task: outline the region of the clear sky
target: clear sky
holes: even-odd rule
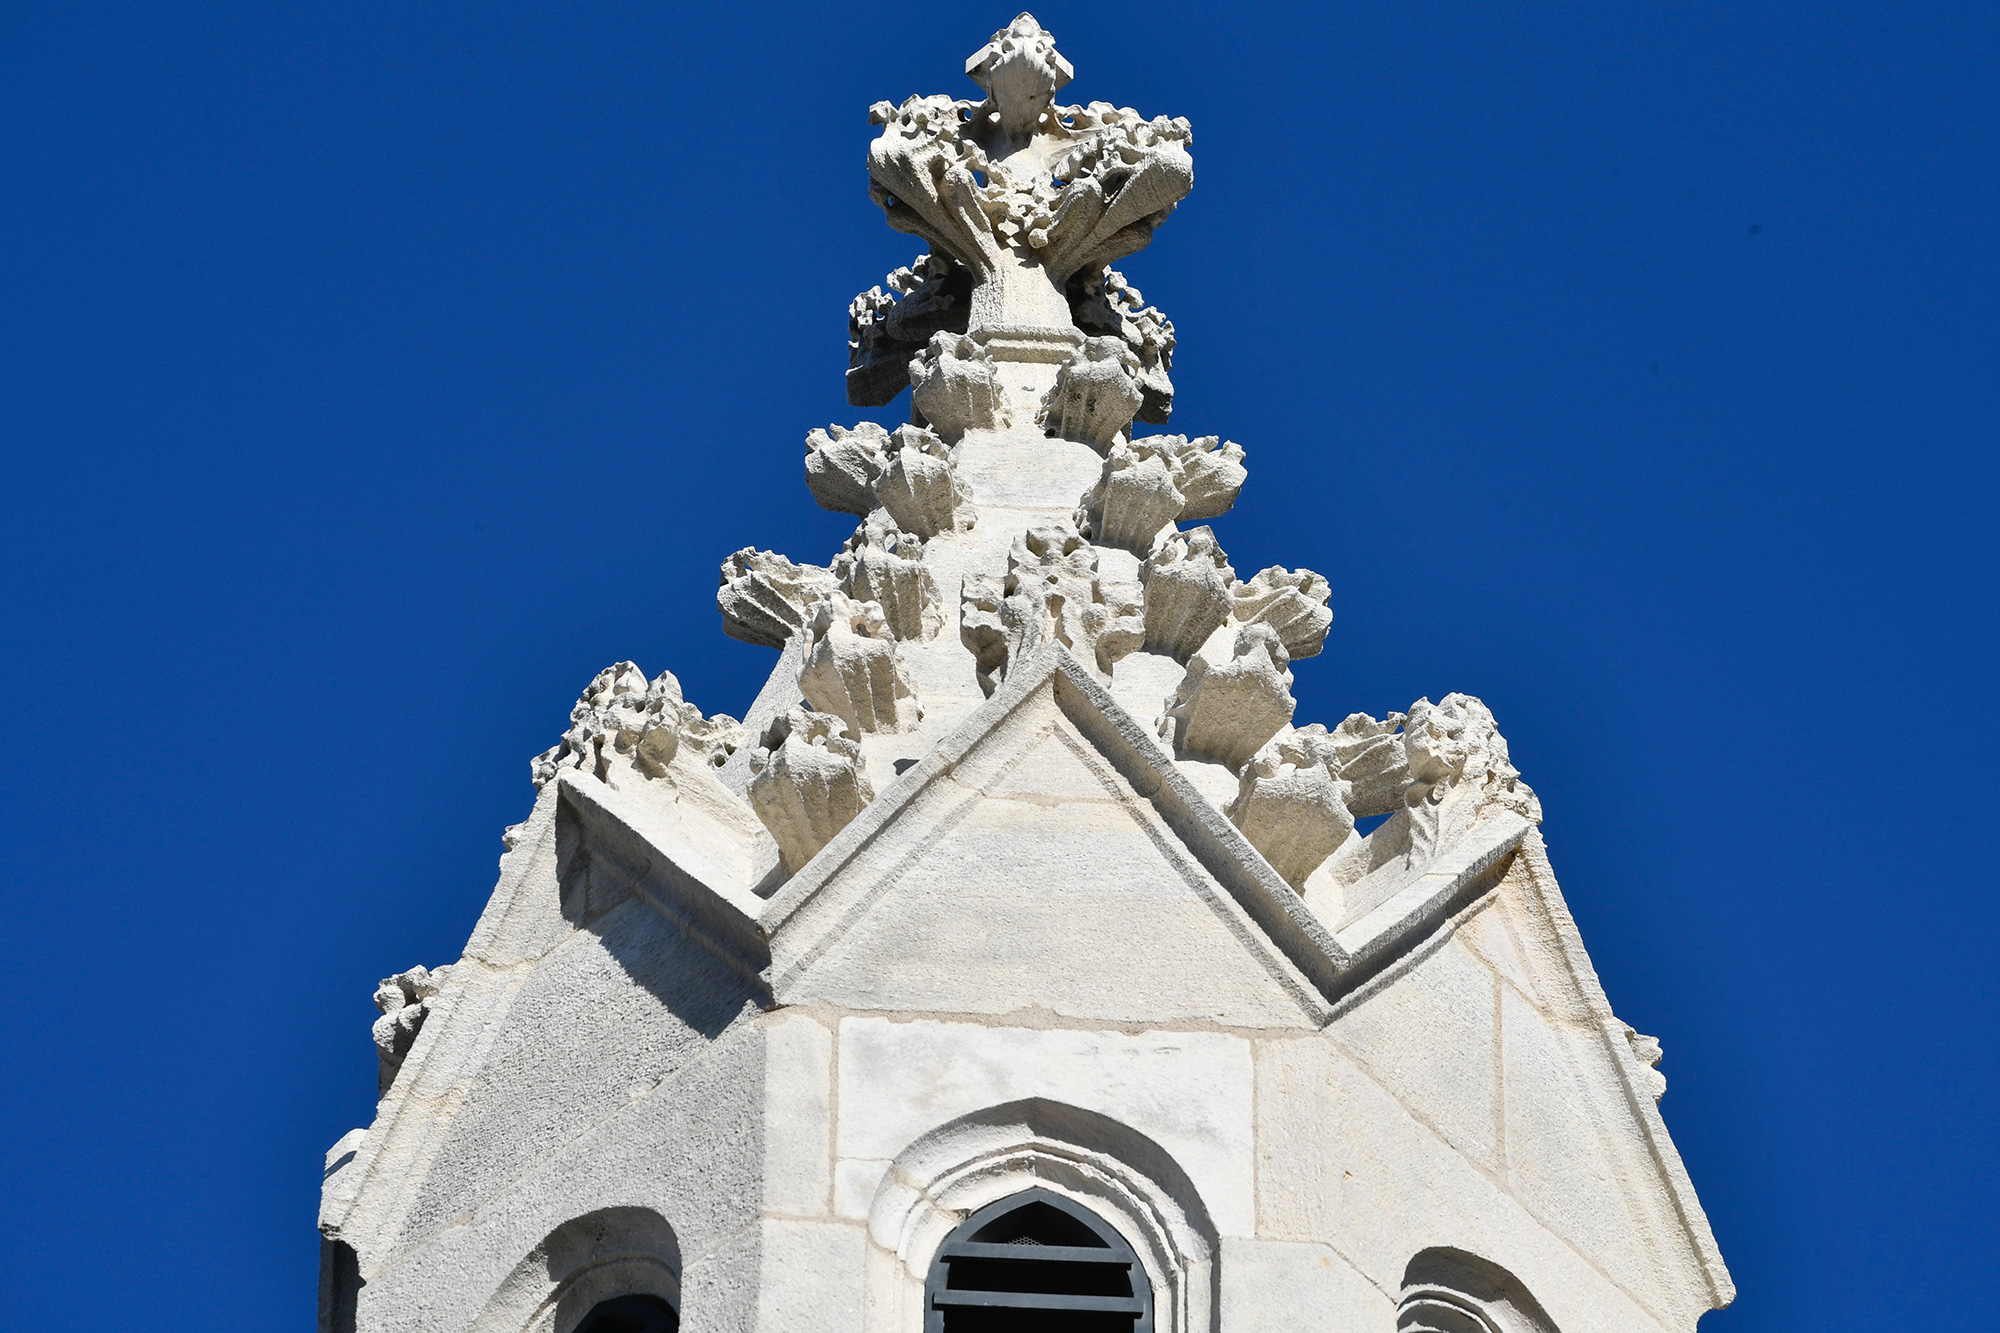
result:
[[[529,807],[528,768],[596,669],[621,658],[675,671],[703,710],[741,713],[775,656],[723,638],[713,600],[718,562],[751,543],[822,563],[853,521],[814,508],[799,468],[806,429],[861,416],[843,402],[846,302],[919,251],[866,200],[867,105],[920,92],[971,95],[961,64],[1012,8],[884,3],[819,8],[385,3],[131,6],[14,2],[0,11],[0,736],[12,755],[0,817],[8,975],[0,1205],[7,1327],[301,1328],[314,1316],[320,1154],[374,1109],[371,989],[389,971],[454,960],[492,884],[500,830]],[[1178,326],[1175,429],[1243,442],[1251,481],[1218,533],[1238,570],[1305,564],[1330,578],[1337,617],[1324,655],[1297,665],[1300,718],[1330,722],[1460,690],[1488,701],[1545,808],[1552,859],[1615,1008],[1665,1046],[1666,1115],[1743,1295],[1706,1330],[1991,1328],[1995,1238],[1995,460],[2000,19],[1992,6],[1813,4],[1050,5],[1036,9],[1079,72],[1067,95],[1192,119],[1196,190],[1125,272]]]

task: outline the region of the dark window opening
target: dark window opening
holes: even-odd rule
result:
[[[946,1239],[933,1262],[926,1288],[926,1333],[1152,1333],[1151,1287],[1134,1251],[1118,1232],[1081,1206],[1038,1187],[975,1212]]]
[[[595,1306],[577,1327],[576,1333],[677,1333],[679,1323],[676,1311],[661,1298],[645,1295],[626,1295],[604,1301]]]

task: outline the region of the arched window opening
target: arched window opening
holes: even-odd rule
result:
[[[926,1333],[1152,1333],[1152,1287],[1134,1251],[1119,1233],[1085,1207],[1037,1187],[992,1204],[971,1215],[939,1247],[926,1284]]]
[[[626,1295],[603,1301],[594,1306],[577,1326],[575,1333],[677,1333],[679,1325],[677,1312],[665,1301],[655,1296],[641,1295]]]
[[[1502,1267],[1475,1255],[1445,1246],[1421,1251],[1406,1268],[1403,1296],[1398,1309],[1397,1333],[1559,1333],[1555,1325],[1519,1280]]]

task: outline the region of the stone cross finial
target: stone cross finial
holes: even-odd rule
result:
[[[1185,119],[1153,118],[1098,102],[1085,107],[1056,107],[1052,96],[1071,80],[1072,68],[1032,16],[1024,13],[967,60],[967,74],[988,94],[984,102],[933,96],[909,98],[899,107],[883,101],[871,108],[871,121],[884,127],[868,156],[872,198],[885,209],[892,227],[921,237],[971,277],[966,332],[1000,361],[1065,362],[1085,340],[1071,312],[1089,283],[1101,283],[1106,265],[1149,244],[1152,232],[1192,186],[1191,131]]]

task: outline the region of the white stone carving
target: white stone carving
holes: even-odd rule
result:
[[[1351,835],[1355,818],[1348,807],[1353,785],[1337,776],[1338,746],[1324,726],[1316,724],[1303,729],[1281,732],[1259,750],[1242,771],[1237,799],[1224,811],[1280,875],[1296,890]]]
[[[871,121],[884,127],[868,156],[872,195],[893,227],[922,237],[969,270],[973,279],[967,330],[1005,360],[1061,361],[1079,340],[1066,289],[1073,274],[1096,270],[1147,245],[1154,229],[1193,185],[1187,121],[1152,119],[1098,102],[1085,107],[1055,107],[1053,94],[1071,80],[1073,70],[1032,16],[1023,14],[968,60],[967,73],[989,95],[983,104],[939,96],[909,98],[899,107],[883,101],[870,109]]]
[[[778,845],[784,874],[794,874],[875,797],[866,775],[859,747],[840,718],[828,713],[793,709],[772,720],[750,758],[752,773],[748,789],[750,804]]]
[[[1162,719],[1160,735],[1172,741],[1177,757],[1216,762],[1238,772],[1291,718],[1297,705],[1289,690],[1294,679],[1288,669],[1289,658],[1275,629],[1256,623],[1237,630],[1231,658],[1212,666],[1202,654],[1193,655],[1184,678]]]
[[[913,730],[923,715],[899,655],[897,639],[889,628],[879,603],[855,600],[836,589],[817,602],[807,628],[812,640],[797,682],[800,693],[815,710],[840,716],[853,736]]]
[[[830,566],[842,592],[857,601],[875,602],[880,606],[889,632],[904,641],[933,639],[943,625],[943,609],[935,578],[923,562],[924,543],[916,534],[898,529],[893,521],[877,518],[863,521]]]
[[[1095,543],[1147,556],[1165,526],[1176,521],[1199,521],[1215,518],[1231,509],[1246,477],[1242,446],[1212,436],[1191,440],[1183,435],[1144,437],[1111,445],[1096,485],[1080,499],[1075,519],[1078,529]]]
[[[913,388],[912,402],[918,414],[948,442],[956,443],[968,429],[992,429],[1008,423],[994,359],[987,349],[965,335],[941,332],[933,336],[920,355],[909,363],[909,380]]]
[[[972,282],[971,272],[940,253],[926,253],[907,266],[890,272],[883,284],[858,295],[850,305],[848,401],[853,406],[881,406],[892,402],[911,382],[908,366],[938,332],[966,333]],[[1125,315],[1124,323],[1134,329],[1127,337],[1143,339],[1150,330],[1145,320],[1148,310]],[[1169,324],[1164,335],[1169,356],[1173,337]]]
[[[1024,661],[1049,642],[1060,642],[1107,678],[1116,662],[1141,646],[1145,632],[1139,591],[1099,577],[1097,553],[1072,528],[1049,525],[1031,529],[1013,542],[1005,577],[967,576],[962,590],[961,641],[974,653],[979,684],[989,695],[1013,663]]]
[[[1173,325],[1159,310],[1145,304],[1142,294],[1113,268],[1071,280],[1071,313],[1077,327],[1087,335],[1119,337],[1138,359],[1139,369],[1136,379],[1143,398],[1135,419],[1152,425],[1165,425],[1171,416],[1173,388],[1169,375],[1175,339]]]
[[[1208,526],[1168,535],[1141,565],[1139,576],[1144,589],[1145,648],[1168,654],[1186,663],[1230,617],[1235,573]]]
[[[1293,661],[1320,653],[1332,619],[1329,582],[1308,569],[1289,570],[1277,565],[1264,569],[1247,582],[1238,584],[1233,591],[1233,616],[1240,623],[1267,623],[1278,631]]]
[[[753,644],[781,648],[804,625],[814,601],[837,586],[832,572],[822,567],[795,563],[783,555],[746,547],[730,556],[721,566],[717,604],[722,614],[724,632],[730,637]]]
[[[810,431],[807,437],[805,467],[808,488],[818,505],[830,511],[865,516],[876,506],[875,483],[887,466],[887,453],[890,437],[887,429],[873,422],[861,422],[851,429],[836,425]]]
[[[381,980],[374,994],[374,1002],[381,1016],[373,1023],[372,1036],[378,1055],[378,1097],[388,1091],[415,1041],[451,967],[445,966],[433,969],[418,966]]]
[[[1059,368],[1055,382],[1042,399],[1036,418],[1046,435],[1083,442],[1106,453],[1131,423],[1143,397],[1137,385],[1138,360],[1119,339],[1091,338]]]
[[[917,425],[904,425],[891,434],[886,450],[887,466],[875,484],[876,499],[901,528],[925,541],[941,533],[970,530],[976,524],[969,487],[955,475],[947,445],[933,432]]]
[[[684,702],[677,677],[665,670],[649,682],[635,662],[618,662],[598,673],[570,712],[571,726],[557,746],[534,758],[531,775],[538,790],[565,768],[581,771],[616,786],[631,776],[643,780],[661,780],[684,743],[696,746],[712,766],[719,763],[741,743],[741,725],[725,714],[705,720],[696,706]]]
[[[1646,1069],[1647,1085],[1655,1103],[1662,1100],[1667,1087],[1667,1078],[1657,1068],[1663,1057],[1663,1048],[1658,1039],[1640,1033],[1627,1022],[1621,1025],[1634,1056]]]

